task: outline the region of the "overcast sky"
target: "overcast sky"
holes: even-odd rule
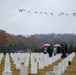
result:
[[[18,34],[26,35],[30,34],[28,35],[35,34],[40,34],[44,33],[42,34],[48,33],[46,34],[51,33],[76,33],[76,17],[72,15],[75,11],[76,13],[76,0],[0,0],[0,29],[2,29],[11,34],[19,35]],[[59,12],[68,13],[68,16],[64,15],[61,16],[57,15],[61,13]],[[23,12],[19,12],[18,10],[23,8],[27,10]],[[47,12],[48,15],[44,14],[45,13],[41,14],[38,12]],[[53,16],[50,14],[48,13],[52,13],[55,15]],[[38,14],[34,13],[35,10],[36,12],[37,10]],[[26,11],[31,11],[31,13],[30,13]]]

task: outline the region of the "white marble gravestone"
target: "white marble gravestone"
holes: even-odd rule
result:
[[[28,57],[25,57],[24,64],[24,65],[28,67],[29,65],[29,61]]]
[[[1,64],[2,59],[4,55],[2,54],[4,53],[0,53],[0,64]]]
[[[20,69],[21,65],[21,61],[19,60],[17,60],[16,67],[16,69]]]
[[[31,74],[37,74],[37,63],[35,62],[34,61],[31,65]]]
[[[56,73],[52,71],[48,71],[48,73],[47,71],[45,75],[56,75]]]
[[[4,71],[10,71],[11,69],[11,63],[9,62],[10,63],[5,63],[4,67]]]
[[[39,65],[38,69],[44,69],[44,66],[43,61],[39,61]]]
[[[12,71],[3,71],[2,75],[12,75]]]
[[[20,75],[28,75],[28,68],[29,67],[25,66],[22,65],[20,69]]]
[[[53,70],[57,75],[61,75],[61,73],[60,66],[54,66],[54,70]]]

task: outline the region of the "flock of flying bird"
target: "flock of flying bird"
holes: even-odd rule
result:
[[[47,14],[45,15],[52,14],[50,15],[54,16],[54,13],[40,12],[34,11],[35,14]],[[17,10],[20,12],[22,12],[26,11],[27,13],[31,13],[31,11],[27,11],[27,10],[22,8],[22,9]],[[57,15],[61,16],[64,15],[68,16],[70,14],[66,13],[60,12],[61,13]],[[76,17],[76,13],[71,14]]]

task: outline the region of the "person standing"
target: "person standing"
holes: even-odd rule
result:
[[[67,55],[67,45],[63,45],[62,48],[62,58],[65,58]]]
[[[57,46],[56,48],[55,46],[53,52],[55,56],[57,53]]]
[[[52,57],[53,49],[52,45],[51,47],[50,45],[47,50],[47,51],[49,55],[49,57]]]
[[[47,52],[47,47],[44,47],[43,49],[43,53],[46,54]]]
[[[57,52],[58,54],[61,53],[61,47],[59,45],[57,48]]]
[[[67,44],[65,44],[65,57],[67,57]]]

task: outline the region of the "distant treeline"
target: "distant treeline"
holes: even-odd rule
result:
[[[68,47],[68,53],[70,53],[74,51],[75,53],[76,51],[76,35],[72,33],[73,34],[57,34],[53,33],[49,34],[38,34],[32,35],[28,37],[21,35],[14,35],[10,34],[3,30],[0,30],[0,53],[3,52],[3,53],[10,52],[8,53],[13,52],[17,52],[17,50],[23,50],[30,49],[34,51],[35,52],[41,52],[42,50],[42,45],[46,43],[48,43],[53,44],[51,45],[58,44],[67,43]]]

